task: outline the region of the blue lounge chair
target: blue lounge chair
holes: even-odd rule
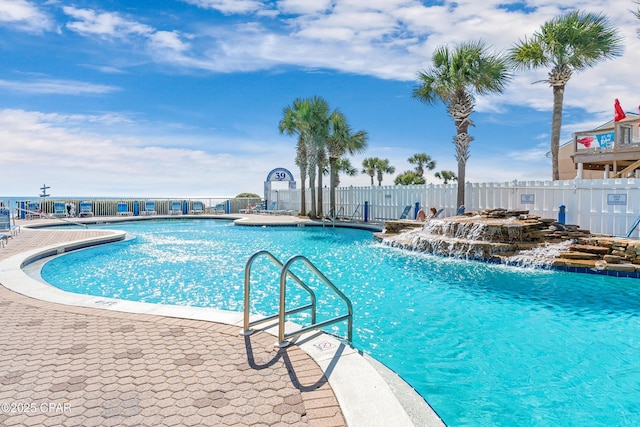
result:
[[[92,217],[94,214],[92,210],[92,202],[90,201],[82,201],[81,200],[80,205],[79,217]]]
[[[269,206],[268,209],[260,211],[263,213],[271,214],[275,213],[276,203],[275,201],[272,201]]]
[[[29,202],[27,206],[26,219],[40,218],[42,217],[41,206],[40,202]]]
[[[172,201],[171,203],[171,207],[169,211],[169,214],[172,215],[181,215],[182,213],[182,205],[180,201]]]
[[[411,205],[407,205],[403,210],[398,219],[400,220],[404,220],[408,218],[409,212],[411,211],[412,207]],[[379,218],[374,218],[374,220],[379,221],[387,221],[396,220],[396,218],[389,218],[377,217]]]
[[[145,201],[144,212],[143,210],[142,215],[156,215],[157,213],[155,210],[155,202],[153,201]]]
[[[16,236],[20,230],[19,226],[11,225],[11,218],[10,209],[1,206],[0,211],[0,231],[4,237],[0,237],[4,242],[8,242],[8,238]]]
[[[225,210],[225,205],[221,203],[220,204],[216,204],[214,208],[214,213],[222,213],[222,214],[226,213]]]
[[[194,201],[193,204],[192,210],[189,212],[192,214],[200,214],[204,213],[203,203],[200,201]]]
[[[411,205],[406,205],[404,209],[399,218],[400,220],[407,219],[409,213],[412,207]]]
[[[129,211],[128,204],[124,202],[119,202],[118,205],[117,212],[117,216],[129,216],[133,215],[133,212]]]
[[[67,213],[66,206],[64,202],[54,202],[54,209],[53,216],[56,217],[66,217]]]

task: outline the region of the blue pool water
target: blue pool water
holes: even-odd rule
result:
[[[283,261],[294,254],[306,255],[354,302],[354,345],[394,369],[428,401],[449,426],[634,426],[640,423],[640,282],[631,279],[524,269],[430,256],[396,249],[374,241],[369,231],[312,227],[298,228],[281,227],[263,228],[230,226],[226,221],[178,220],[174,221],[147,221],[104,226],[129,231],[136,239],[67,254],[46,263],[41,272],[45,280],[66,291],[141,301],[242,310],[242,292],[245,260],[255,251],[267,249]],[[252,270],[253,297],[252,311],[271,315],[277,308],[277,270],[265,259],[257,260]],[[321,292],[319,319],[344,312],[341,302]],[[307,300],[290,285],[289,304]],[[330,331],[345,334],[344,325],[337,325]],[[305,279],[305,270],[295,267],[294,271]],[[308,315],[301,315],[292,319],[304,323]]]

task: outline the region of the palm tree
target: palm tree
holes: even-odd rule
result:
[[[366,150],[368,135],[366,131],[362,131],[353,132],[345,116],[340,112],[336,110],[329,116],[330,133],[326,143],[326,147],[329,155],[330,173],[330,205],[335,213],[335,191],[338,172],[337,163],[342,156],[347,153],[354,154]]]
[[[361,173],[370,175],[371,181],[371,186],[375,185],[374,184],[374,178],[376,171],[376,170],[378,163],[382,160],[377,157],[373,157],[371,158],[366,158],[364,159],[362,164],[363,168]]]
[[[414,88],[412,96],[428,104],[433,104],[439,100],[445,104],[449,115],[453,118],[456,129],[456,136],[452,139],[456,149],[456,159],[458,163],[458,172],[459,182],[457,194],[458,205],[464,204],[464,186],[466,163],[469,157],[469,146],[473,139],[468,132],[468,127],[474,125],[469,117],[473,112],[475,104],[474,94],[481,95],[493,93],[501,93],[511,77],[506,60],[500,55],[489,53],[483,41],[470,41],[460,43],[451,50],[446,46],[438,47],[432,57],[433,64],[431,69],[419,73],[420,85]]]
[[[416,165],[416,172],[418,176],[422,177],[424,174],[424,167],[429,170],[433,170],[436,166],[436,161],[432,160],[430,156],[425,153],[416,153],[408,159],[408,163]]]
[[[279,129],[280,133],[285,133],[289,135],[298,134],[296,150],[296,156],[295,163],[299,166],[301,181],[301,214],[305,214],[306,206],[306,182],[308,163],[306,139],[309,137],[306,134],[306,126],[304,122],[304,118],[305,112],[308,108],[308,100],[295,99],[291,106],[288,106],[283,109],[282,118],[279,123]]]
[[[298,161],[298,155],[296,160],[303,173],[301,164],[305,164],[309,177],[309,183],[311,194],[311,209],[309,214],[312,218],[316,218],[316,192],[315,186],[316,168],[319,167],[321,177],[322,154],[324,150],[324,144],[328,135],[329,104],[320,96],[304,100],[296,99],[291,107],[286,107],[283,111],[283,118],[280,122],[279,127],[280,131],[291,135],[299,134],[299,146],[297,151],[302,160],[301,152],[305,154],[306,162]],[[302,205],[303,209],[307,205]]]
[[[423,176],[419,175],[417,171],[406,171],[396,177],[394,181],[394,185],[415,185],[424,184],[427,182]]]
[[[349,176],[354,176],[358,173],[357,169],[353,167],[349,159],[345,158],[339,158],[335,164],[335,172],[336,170],[334,188],[339,187],[340,182],[339,175],[341,172]]]
[[[441,179],[445,182],[443,183],[446,184],[450,181],[456,181],[458,180],[454,172],[449,170],[443,170],[435,173],[434,176],[439,179]]]
[[[395,171],[395,167],[390,165],[389,160],[387,159],[382,159],[377,163],[376,167],[377,179],[380,187],[383,179],[383,175],[386,173],[389,174],[393,174]]]
[[[622,40],[615,28],[603,14],[595,14],[578,11],[572,11],[548,21],[529,39],[521,40],[510,49],[509,59],[516,69],[535,69],[541,67],[552,67],[545,82],[553,88],[553,105],[551,139],[552,173],[553,180],[559,180],[558,157],[564,90],[573,73],[591,67],[604,60],[621,55],[623,51]]]
[[[317,218],[315,186],[315,175],[317,172],[318,180],[318,210],[322,210],[322,170],[324,166],[325,159],[324,155],[325,145],[329,132],[329,115],[330,108],[328,102],[321,97],[315,96],[309,100],[310,107],[309,115],[310,133],[311,137],[307,145],[309,156],[309,172],[312,202],[311,207],[310,218]]]

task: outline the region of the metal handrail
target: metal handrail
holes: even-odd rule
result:
[[[249,299],[250,301],[250,281],[251,267],[256,258],[260,256],[265,256],[281,269],[285,266],[272,254],[264,249],[253,254],[248,260],[245,267],[244,286],[244,310],[243,335],[249,335],[254,332],[250,327],[278,318],[280,313],[250,322],[249,320],[250,314]],[[286,275],[290,277],[302,288],[309,293],[311,300],[310,304],[292,309],[287,314],[293,314],[311,308],[311,317],[312,323],[316,323],[316,299],[315,292],[308,286],[297,276],[292,272],[288,271]]]
[[[356,215],[360,209],[361,205],[359,203],[351,216],[351,220],[354,220]]]
[[[58,217],[51,214],[46,214],[21,208],[16,208],[18,211],[22,211],[28,213],[32,215],[37,215],[41,218],[53,219],[57,219],[61,221],[66,222],[86,228],[88,228],[88,226],[89,225],[78,222],[69,220],[65,218]]]
[[[280,277],[279,325],[278,340],[278,347],[286,347],[290,343],[284,339],[300,335],[312,329],[317,329],[348,319],[348,341],[352,342],[353,313],[351,301],[307,258],[302,255],[294,255],[283,265]],[[319,323],[313,322],[311,326],[304,327],[296,331],[285,334],[285,321],[286,309],[285,305],[286,295],[286,281],[291,265],[298,260],[302,261],[319,278],[335,292],[347,305],[348,313]]]
[[[331,219],[332,226],[335,227],[335,223],[337,219],[340,215],[341,213],[344,214],[344,207],[340,207],[340,208],[337,213],[333,214],[334,210],[334,208],[330,208],[329,213],[329,214],[322,218],[323,228],[325,225],[325,219],[327,218]]]

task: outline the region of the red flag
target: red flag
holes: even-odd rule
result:
[[[614,108],[615,113],[614,116],[614,122],[617,122],[626,118],[626,116],[622,108],[621,107],[618,99],[615,99]]]

